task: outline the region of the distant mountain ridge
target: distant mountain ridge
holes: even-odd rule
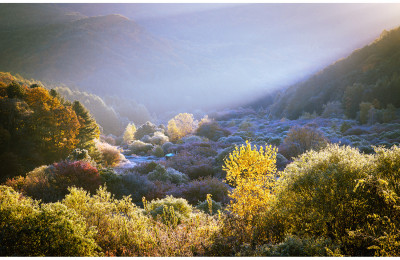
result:
[[[138,100],[144,99],[152,93],[155,89],[142,89],[136,92],[149,77],[157,78],[157,74],[161,71],[168,71],[177,66],[184,74],[186,68],[169,43],[150,34],[134,22],[121,15],[111,15],[88,17],[82,15],[65,13],[63,9],[53,5],[42,5],[38,4],[26,5],[19,5],[13,4],[2,6],[0,10],[0,24],[6,24],[6,20],[14,26],[0,26],[0,57],[0,70],[21,73],[25,76],[35,78],[52,83],[63,83],[79,87],[97,94],[112,94],[123,95],[127,93]],[[31,26],[18,21],[22,15],[31,13]],[[45,22],[40,22],[40,16],[45,17]],[[131,95],[130,91],[136,91],[135,95]],[[16,14],[16,17],[5,13]]]
[[[4,4],[0,4],[0,71],[6,71],[52,84],[62,84],[103,97],[124,97],[144,106],[154,114],[203,111],[241,105],[265,93],[265,89],[280,88],[305,78],[332,61],[371,40],[384,28],[392,28],[400,10],[400,5],[363,4],[359,5],[321,4],[250,4],[219,6],[196,9],[192,6],[190,11],[165,15],[163,8],[171,11],[184,10],[180,4]]]

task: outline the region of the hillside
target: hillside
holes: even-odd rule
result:
[[[400,50],[398,47],[400,44],[400,27],[389,31],[384,31],[379,38],[370,44],[353,52],[351,55],[344,59],[338,61],[314,75],[307,80],[292,86],[284,91],[275,93],[259,100],[252,105],[257,106],[269,106],[271,113],[277,117],[287,117],[291,119],[296,119],[305,112],[321,114],[324,108],[329,102],[340,102],[341,106],[349,118],[355,118],[359,109],[360,103],[365,102],[373,103],[375,108],[384,108],[390,104],[400,108]]]

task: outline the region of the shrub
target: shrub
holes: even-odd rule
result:
[[[168,123],[168,134],[170,138],[172,141],[176,141],[189,134],[193,132],[196,126],[196,122],[195,122],[192,114],[185,113],[181,113],[172,118]]]
[[[180,197],[184,198],[192,205],[197,205],[199,201],[203,201],[207,199],[207,194],[211,194],[213,199],[218,202],[225,204],[229,202],[228,191],[229,193],[229,188],[226,184],[219,180],[215,178],[208,177],[206,178],[200,179],[192,181],[186,184],[181,185],[170,191],[169,193],[175,197]]]
[[[101,185],[101,179],[97,169],[88,162],[82,161],[61,161],[63,162],[55,163],[50,166],[41,166],[28,173],[25,178],[19,180],[20,190],[23,194],[27,195],[36,199],[40,199],[45,202],[53,202],[62,199],[68,192],[68,187],[72,186],[81,187],[93,193]]]
[[[344,113],[341,102],[339,101],[332,101],[334,102],[329,102],[323,106],[323,110],[324,109],[321,116],[324,118],[335,118],[333,117],[339,118],[343,117]]]
[[[225,137],[230,135],[231,134],[230,131],[227,130],[222,128],[221,127],[218,123],[218,122],[213,121],[211,122],[206,122],[202,124],[197,128],[196,133],[197,135],[206,137],[211,140],[216,141],[222,137]]]
[[[123,141],[126,143],[128,143],[134,140],[135,139],[136,127],[134,123],[129,123],[127,126],[123,135]]]
[[[143,162],[138,164],[133,168],[135,172],[138,172],[140,174],[145,175],[149,173],[155,169],[159,164],[153,161],[149,162]]]
[[[354,126],[356,127],[353,127],[347,130],[342,134],[344,135],[358,135],[369,134],[370,132],[360,127]]]
[[[306,126],[302,127],[294,127],[290,129],[283,143],[279,148],[280,153],[286,157],[286,158],[290,158],[295,157],[311,149],[315,150],[319,150],[327,145],[327,141],[322,132],[318,131],[317,129]]]
[[[170,148],[174,146],[174,144],[170,142],[167,142],[163,144],[162,147],[163,150],[165,154],[166,154],[170,152],[171,152],[170,149]]]
[[[158,145],[154,147],[152,151],[152,154],[157,157],[159,157],[159,158],[164,156],[164,152],[162,148],[160,148],[162,147]]]
[[[157,126],[152,123],[148,121],[146,123],[142,125],[138,128],[137,129],[135,133],[135,139],[138,140],[142,139],[145,135],[151,136],[158,130]]]
[[[101,156],[105,166],[108,167],[112,167],[118,165],[121,161],[123,157],[117,147],[111,145],[107,143],[100,142],[96,142],[96,146],[97,148],[100,152],[102,156]]]
[[[345,133],[346,131],[352,127],[351,124],[346,121],[342,123],[340,130],[341,133]]]
[[[198,136],[184,136],[186,137],[182,137],[181,139],[183,143],[187,144],[198,143],[202,142],[202,138]]]
[[[145,210],[154,218],[157,218],[159,215],[162,219],[163,223],[174,224],[171,222],[176,222],[177,225],[184,219],[189,218],[192,213],[193,209],[184,198],[175,198],[172,196],[167,196],[166,198],[162,199],[153,200],[145,206]]]
[[[376,149],[377,155],[360,154],[358,149],[335,145],[329,145],[319,152],[309,151],[287,166],[279,182],[277,198],[277,210],[283,212],[282,220],[284,220],[286,232],[302,237],[306,236],[330,238],[334,243],[341,246],[341,250],[344,254],[365,256],[372,255],[396,255],[399,247],[394,245],[400,245],[395,235],[400,225],[400,211],[398,207],[397,189],[399,181],[397,172],[400,164],[400,150],[397,146],[389,150],[382,148]]]
[[[97,255],[99,249],[94,239],[95,231],[93,228],[89,228],[80,216],[60,203],[46,204],[39,206],[37,202],[25,197],[6,186],[0,186],[0,256],[93,256]]]
[[[237,256],[283,256],[287,257],[294,256],[340,256],[340,250],[338,245],[333,244],[331,240],[327,238],[312,238],[291,236],[287,236],[282,243],[272,245],[268,244],[262,246],[258,246],[255,250],[248,250],[248,248],[244,248]]]
[[[104,182],[112,194],[114,194],[117,198],[121,198],[124,196],[130,196],[133,202],[137,204],[137,205],[141,205],[142,201],[142,197],[150,193],[154,193],[157,188],[152,182],[148,180],[147,176],[141,175],[135,172],[131,172],[130,170],[126,170],[120,174],[117,174],[113,171],[106,172],[102,173],[103,184]]]
[[[155,132],[153,136],[149,139],[149,142],[154,145],[163,145],[165,143],[169,142],[169,138],[162,132]]]
[[[116,145],[116,136],[115,136],[111,134],[110,134],[106,136],[102,135],[100,137],[100,141],[104,143],[104,142],[113,146]]]
[[[195,151],[190,152],[187,150],[183,150],[168,160],[166,162],[166,166],[173,168],[188,175],[190,179],[195,179],[201,177],[212,176],[214,173],[212,166],[213,158],[205,158],[200,155],[195,153]]]
[[[196,208],[208,214],[214,215],[218,213],[218,211],[221,211],[222,209],[222,204],[211,199],[210,201],[206,200],[202,202],[198,202]],[[210,210],[210,203],[211,205],[211,213]]]
[[[156,180],[164,182],[170,182],[176,184],[180,184],[185,183],[187,182],[189,178],[184,174],[172,168],[165,169],[165,167],[161,165],[157,165],[154,170],[147,175],[148,179],[152,181],[156,181]]]
[[[238,136],[228,136],[227,138],[223,137],[218,140],[218,142],[221,142],[229,144],[239,144],[244,143],[244,139],[242,137]]]
[[[105,188],[100,188],[95,195],[91,196],[85,191],[81,189],[71,188],[69,193],[62,202],[62,203],[82,216],[88,226],[92,226],[97,229],[97,233],[95,239],[98,245],[103,249],[106,256],[149,256],[155,246],[155,241],[151,233],[151,227],[149,219],[141,214],[141,212],[131,201],[130,197],[125,197],[120,200],[115,199]]]
[[[91,162],[92,160],[87,150],[86,149],[82,149],[76,148],[78,149],[73,150],[71,154],[67,157],[68,160],[73,161],[84,161]]]
[[[137,141],[133,141],[129,146],[129,150],[134,154],[143,155],[147,153],[153,149],[153,145],[145,143],[141,141],[135,140]]]

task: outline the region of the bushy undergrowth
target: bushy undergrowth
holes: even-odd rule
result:
[[[92,166],[90,162],[84,161],[62,161],[49,166],[42,166],[37,168],[30,172],[24,177],[21,176],[7,181],[6,185],[10,186],[26,195],[35,199],[39,199],[45,202],[54,202],[63,198],[68,192],[68,187],[72,186],[81,187],[91,192],[95,192],[97,188],[101,185],[101,179],[98,171],[96,167]]]
[[[0,256],[95,256],[99,254],[98,246],[94,238],[96,234],[95,230],[85,223],[84,219],[73,210],[60,203],[43,204],[39,206],[38,202],[28,198],[24,198],[20,193],[16,192],[10,187],[0,186]]]
[[[218,202],[225,204],[229,202],[228,191],[229,193],[229,187],[219,179],[207,177],[202,179],[194,180],[188,183],[172,189],[169,193],[175,197],[179,197],[184,198],[192,205],[196,205],[200,201],[206,200],[207,194],[211,194],[213,199]]]

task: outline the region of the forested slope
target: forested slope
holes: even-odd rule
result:
[[[348,57],[338,61],[306,80],[290,87],[286,90],[280,93],[274,93],[272,105],[269,101],[272,99],[271,95],[260,100],[256,104],[266,107],[270,104],[271,112],[277,117],[287,117],[291,119],[296,119],[305,112],[322,114],[325,104],[332,102],[340,102],[345,111],[346,115],[351,118],[355,118],[359,109],[360,102],[368,102],[373,103],[375,108],[385,108],[389,103],[400,108],[400,48],[400,27],[390,31],[384,31],[379,38],[367,46],[355,51]]]

